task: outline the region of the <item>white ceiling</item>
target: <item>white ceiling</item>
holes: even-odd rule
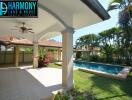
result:
[[[25,38],[32,40],[34,39],[34,37],[38,40],[43,39],[53,38],[53,37],[61,34],[60,32],[64,30],[66,28],[63,24],[62,22],[63,22],[68,26],[77,29],[94,24],[99,22],[103,20],[98,16],[90,9],[83,3],[79,0],[39,0],[39,4],[41,4],[41,5],[38,10],[38,18],[0,18],[0,35],[13,35],[20,38],[20,37]],[[17,30],[10,30],[16,28],[13,26],[21,26],[22,24],[20,23],[25,22],[26,24],[25,26],[29,28],[32,28],[35,33],[34,35],[30,33],[27,33],[23,34]],[[49,12],[45,9],[43,8],[48,8]],[[51,13],[52,12],[54,13]]]
[[[32,28],[33,30],[34,33],[35,31],[35,36],[36,36],[41,33],[41,34],[43,33],[44,35],[46,31],[46,33],[49,32],[58,31],[62,31],[64,28],[60,23],[59,21],[55,19],[55,18],[45,11],[40,8],[38,9],[39,15],[38,13],[38,18],[0,18],[0,35],[6,35],[4,34],[11,35],[19,37],[27,38],[32,40],[33,38],[33,34],[31,33],[26,33],[22,34],[19,30],[13,30],[11,29],[15,29],[17,28],[13,26],[22,26],[22,22],[23,22],[27,23],[24,25],[29,28]],[[58,35],[57,33],[55,36]],[[54,27],[54,31],[53,29]]]
[[[46,7],[57,14],[67,25],[72,27],[76,29],[82,28],[88,26],[102,21],[102,19],[98,16],[90,9],[80,0],[39,0],[39,3],[44,6]]]

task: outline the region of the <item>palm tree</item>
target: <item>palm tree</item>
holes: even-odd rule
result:
[[[126,26],[127,25],[131,26],[132,24],[132,0],[112,0],[112,3],[111,1],[108,7],[108,11],[115,10],[115,9],[119,9],[120,10],[119,13],[119,24],[122,26]]]
[[[91,55],[95,54],[93,52],[95,47],[97,47],[97,45],[96,41],[98,40],[98,36],[94,34],[89,34],[87,35],[81,36],[78,40],[77,38],[76,45],[76,49],[86,50],[88,52],[83,52],[82,54],[84,59],[85,57],[87,59],[91,53]]]
[[[98,36],[94,34],[87,34],[89,35],[85,35],[81,37],[78,39],[77,38],[76,44],[76,48],[84,49],[82,48],[85,47],[85,50],[90,50],[90,49],[95,47],[97,45],[96,42],[98,38]]]
[[[106,57],[106,61],[109,62],[113,61],[113,55],[116,48],[119,47],[118,43],[119,45],[118,41],[119,43],[118,39],[119,40],[118,34],[120,31],[120,29],[116,28],[112,28],[107,30],[106,30],[100,33],[99,34],[100,37],[99,42],[101,50],[101,51]]]
[[[131,55],[130,51],[129,53],[129,48],[132,44],[132,33],[131,35],[132,29],[132,0],[111,0],[113,1],[109,4],[108,11],[116,9],[119,9],[119,24],[122,29],[122,34],[121,32],[122,37],[122,41],[121,39],[122,44],[122,48],[124,52],[126,62],[128,65],[131,59],[132,58],[128,55]]]

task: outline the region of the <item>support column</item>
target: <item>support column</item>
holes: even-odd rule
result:
[[[19,46],[15,46],[15,66],[18,67],[19,65]]]
[[[61,61],[61,49],[58,49],[58,61]]]
[[[33,67],[36,68],[38,67],[38,42],[34,42],[33,51]]]
[[[63,88],[67,90],[71,88],[72,88],[73,84],[73,31],[74,33],[73,29],[66,29],[66,30],[62,32],[62,41],[63,39],[62,44],[63,44],[62,53],[62,58],[63,62],[62,67],[62,84]]]

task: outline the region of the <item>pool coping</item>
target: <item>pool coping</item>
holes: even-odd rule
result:
[[[103,63],[92,62],[88,62],[80,60],[74,60],[76,61],[89,63],[98,64],[106,65],[110,66],[110,65],[118,67],[122,67],[124,68],[120,71],[121,72],[116,75],[117,74],[111,74],[99,71],[87,69],[85,68],[81,68],[77,66],[74,66],[73,68],[74,72],[76,70],[78,70],[91,73],[94,74],[98,74],[98,75],[110,78],[114,79],[123,80],[127,78],[128,74],[132,68],[127,66],[116,65]],[[60,65],[61,65],[61,64],[60,63]]]
[[[100,71],[93,70],[79,67],[77,66],[75,66],[78,70],[91,73],[94,74],[100,75],[106,77],[114,79],[123,80],[125,80],[127,77],[131,69],[131,67],[125,66],[115,65],[111,64],[99,63],[93,62],[89,62],[78,60],[74,60],[76,61],[90,63],[91,63],[95,64],[93,63],[97,64],[110,65],[112,65],[118,67],[123,67],[123,68],[117,75],[115,74],[111,74]]]
[[[99,71],[91,70],[83,68],[78,67],[78,70],[81,71],[88,72],[94,74],[100,75],[106,77],[114,79],[123,80],[125,80],[127,77],[130,70],[130,68],[125,68],[127,67],[123,68],[123,70],[121,72],[116,75],[115,74],[111,74]]]
[[[108,65],[109,67],[111,65],[121,67],[130,67],[128,66],[127,66],[115,64],[104,63],[98,62],[91,62],[79,60],[73,60],[76,61],[83,62],[96,64]]]

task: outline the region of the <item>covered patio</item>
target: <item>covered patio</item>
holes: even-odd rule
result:
[[[0,70],[0,82],[0,90],[4,90],[0,92],[0,99],[3,100],[46,100],[44,96],[44,95],[48,96],[52,93],[50,92],[55,90],[62,89],[66,90],[72,88],[73,84],[73,35],[76,30],[102,21],[105,20],[109,19],[110,16],[108,14],[102,6],[97,0],[75,0],[77,1],[69,0],[65,0],[67,1],[61,0],[39,0],[38,17],[38,18],[13,18],[0,19],[0,35],[10,35],[15,36],[19,38],[23,38],[31,40],[33,43],[34,56],[33,57],[33,65],[34,69],[24,70],[8,69]],[[38,65],[38,41],[41,40],[45,40],[59,35],[62,35],[62,60],[63,62],[62,66],[62,70],[56,69],[37,69]],[[21,23],[25,23],[25,27],[32,28],[33,33],[26,32],[22,33],[22,31],[20,27],[24,24]],[[14,26],[18,28],[19,26],[20,30],[16,30],[11,29],[15,27]],[[47,86],[46,87],[45,82],[47,82]],[[51,79],[55,78],[55,81]]]
[[[56,90],[60,90],[61,92],[62,86],[62,71],[61,69],[51,68],[43,68],[41,69],[0,69],[0,100],[50,100],[54,97],[54,93]],[[28,66],[26,67],[31,67],[29,66]],[[53,74],[50,74],[51,73]]]

